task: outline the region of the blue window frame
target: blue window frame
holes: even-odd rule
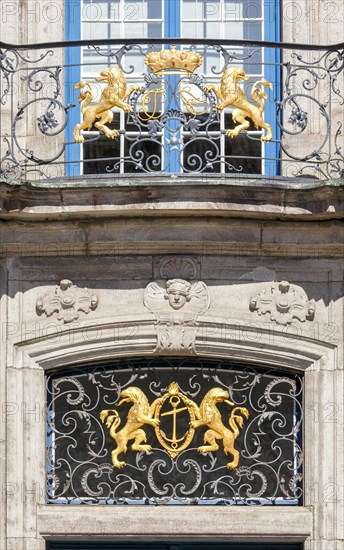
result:
[[[252,25],[248,24],[241,38],[257,40],[261,39],[272,42],[279,42],[281,38],[280,29],[280,0],[215,0],[211,4],[202,0],[162,0],[164,6],[163,23],[163,38],[183,37],[183,32],[187,32],[188,20],[184,18],[182,23],[182,10],[189,2],[202,9],[202,16],[197,23],[193,23],[197,36],[203,32],[202,37],[207,35],[207,25],[211,23],[211,18],[214,13],[214,9],[218,9],[223,19],[223,24],[230,29],[230,25],[240,20],[240,14],[237,7],[245,8],[248,14],[247,19]],[[270,143],[262,145],[265,149],[264,160],[262,171],[267,176],[279,175],[279,162],[274,159],[279,158],[280,148],[278,141],[280,137],[280,131],[276,121],[275,106],[274,102],[268,101],[265,105],[266,120],[272,124],[274,140]],[[66,48],[65,61],[67,65],[65,75],[65,91],[66,103],[75,103],[75,96],[74,83],[81,80],[81,48]],[[80,114],[78,109],[69,110],[70,122],[66,130],[66,176],[76,176],[80,174],[81,167],[80,156],[77,145],[73,145],[73,128],[79,121]],[[81,24],[82,16],[82,0],[65,0],[65,40],[80,40],[82,36]],[[272,48],[265,48],[263,53],[264,77],[273,84],[274,88],[273,97],[279,98],[280,77],[279,70],[280,54],[278,49]],[[178,160],[176,151],[172,153],[172,161],[170,165],[170,172],[177,172]],[[261,33],[257,37],[257,28],[252,21],[259,16],[263,19]],[[135,4],[130,0],[115,0],[115,2],[128,2],[128,16],[130,6]],[[100,5],[106,4],[107,0],[99,0]],[[94,0],[84,0],[89,3]],[[238,38],[234,32],[233,38]]]
[[[66,104],[75,103],[75,95],[74,84],[80,80],[81,49],[75,48],[66,48],[65,53],[65,62],[66,66],[65,73],[65,100]],[[76,22],[81,21],[81,0],[65,0],[65,40],[81,40],[81,25]],[[72,177],[80,174],[80,163],[78,163],[79,155],[76,147],[67,145],[65,154],[66,164],[66,176]],[[69,123],[66,129],[66,143],[73,143],[73,130],[75,126],[79,121],[80,115],[77,109],[69,109]]]

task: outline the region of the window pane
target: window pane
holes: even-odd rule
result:
[[[261,143],[258,135],[250,137],[244,134],[239,134],[234,140],[226,139],[225,144],[225,154],[227,162],[232,165],[238,170],[242,167],[242,172],[249,174],[261,174]],[[233,122],[231,114],[225,114],[225,130],[232,129],[237,125]],[[254,131],[255,129],[252,123],[248,131]],[[229,166],[226,166],[226,172],[231,172]]]
[[[162,24],[160,23],[148,23],[147,26],[147,37],[150,38],[157,38],[162,37]]]
[[[199,38],[203,37],[204,31],[204,27],[203,23],[191,22],[183,22],[182,25],[182,36],[186,38]]]
[[[260,22],[255,22],[249,21],[251,22],[245,22],[243,25],[243,37],[244,39],[257,40],[262,40],[262,26]]]
[[[147,19],[148,13],[147,5],[147,1],[139,0],[124,2],[124,16],[123,18],[125,22],[137,22],[143,19]]]
[[[224,25],[224,39],[237,39],[262,40],[262,26],[260,22],[246,21],[244,22],[237,22],[231,25]]]
[[[242,5],[242,16],[245,18],[253,18],[258,19],[263,17],[263,9],[262,0],[243,0]]]
[[[104,19],[112,18],[114,9],[120,4],[116,0],[110,2],[98,0],[84,0],[82,8],[82,18],[92,21],[98,21]],[[117,10],[116,10],[118,15],[118,9]]]
[[[124,38],[137,38],[138,40],[141,38],[146,38],[161,37],[162,27],[162,23],[155,23],[138,22],[134,23],[126,23],[124,26]]]
[[[209,2],[204,2],[203,6],[203,17],[207,20],[212,20],[216,19],[217,21],[221,21],[222,15],[222,10],[221,5],[219,0],[212,0]]]
[[[182,0],[182,19],[202,19],[206,17],[207,7],[208,2],[193,0]],[[216,0],[212,3],[217,4]]]
[[[109,34],[109,28],[108,23],[101,22],[93,23],[86,23],[86,21],[83,25],[83,36],[82,34],[83,39],[87,40],[100,39],[104,39],[109,37],[108,32]]]
[[[186,38],[219,38],[219,26],[218,22],[213,21],[205,22],[196,22],[186,21],[182,23],[182,36]]]
[[[113,169],[115,163],[117,163],[120,156],[120,140],[110,140],[102,133],[97,137],[91,138],[86,138],[83,147],[83,156],[86,161],[94,159],[92,162],[84,162],[84,174],[107,174],[107,168]],[[119,113],[116,113],[114,117],[114,122],[107,125],[112,129],[119,129],[120,125],[119,117]],[[114,159],[112,160],[97,160],[102,158]],[[119,172],[119,167],[117,167],[114,172]]]
[[[162,0],[147,0],[148,4],[147,9],[147,15],[149,19],[161,19],[162,17]]]

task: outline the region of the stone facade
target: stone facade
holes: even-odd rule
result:
[[[195,179],[173,177],[152,182],[132,179],[130,185],[116,178],[105,183],[98,179],[38,184],[0,183],[0,309],[1,319],[0,378],[1,419],[0,428],[0,550],[43,550],[48,540],[114,540],[303,541],[305,550],[342,550],[344,543],[344,383],[343,367],[344,305],[344,198],[343,183],[295,182],[287,177],[272,181],[245,178]],[[57,506],[45,504],[45,371],[119,357],[156,356],[160,354],[239,360],[304,374],[304,407],[305,497],[303,506],[268,507],[80,506]],[[283,38],[291,42],[333,43],[342,41],[343,4],[307,1],[283,2]],[[3,2],[1,15],[8,42],[36,43],[52,39],[63,40],[63,2],[49,2],[49,13],[44,2]],[[178,330],[167,333],[153,296],[159,300],[175,280],[188,298],[189,327],[185,337]],[[181,324],[172,301],[166,308],[172,326]],[[87,304],[78,308],[78,298],[86,295]],[[27,142],[33,139],[27,120]]]
[[[181,180],[172,187],[163,185],[107,186],[79,183],[78,187],[62,184],[57,197],[54,188],[1,185],[2,296],[1,301],[2,337],[1,353],[2,431],[2,548],[44,549],[46,540],[64,538],[75,540],[103,537],[158,540],[171,539],[305,541],[305,549],[324,550],[342,548],[344,538],[343,491],[343,420],[344,388],[343,365],[343,188],[315,185],[297,189],[286,182],[276,188],[267,182],[230,185],[219,181],[217,186]],[[104,359],[131,356],[155,356],[162,352],[170,355],[228,358],[304,373],[305,502],[303,507],[186,507],[134,507],[102,506],[64,507],[45,504],[45,425],[43,412],[45,399],[44,371]],[[166,293],[166,281],[181,280],[188,292],[199,292],[200,303],[195,310],[190,297],[190,316],[198,319],[191,331],[191,346],[182,346],[179,333],[172,333],[172,347],[159,348],[156,311],[147,298],[147,288]],[[285,297],[290,292],[302,311],[295,317]],[[79,294],[87,297],[88,308],[76,309]],[[271,300],[265,314],[258,307],[263,295]],[[47,312],[43,306],[57,294],[59,302]],[[281,309],[289,314],[288,321],[275,316]],[[174,316],[181,310],[173,304],[168,306]]]

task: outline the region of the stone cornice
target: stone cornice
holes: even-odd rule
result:
[[[158,217],[167,216],[192,217],[197,216],[259,219],[257,220],[327,220],[344,218],[344,181],[324,182],[304,179],[291,181],[286,178],[257,179],[237,178],[192,178],[184,176],[176,177],[171,176],[163,178],[107,179],[83,179],[66,182],[28,183],[12,183],[0,182],[0,219],[33,221],[44,220],[69,220],[128,217]]]

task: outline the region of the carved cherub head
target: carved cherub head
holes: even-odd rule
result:
[[[166,288],[164,298],[169,301],[170,306],[174,309],[177,310],[183,307],[185,303],[191,300],[190,289],[191,291],[191,285],[188,281],[181,279],[173,279],[166,281]]]

